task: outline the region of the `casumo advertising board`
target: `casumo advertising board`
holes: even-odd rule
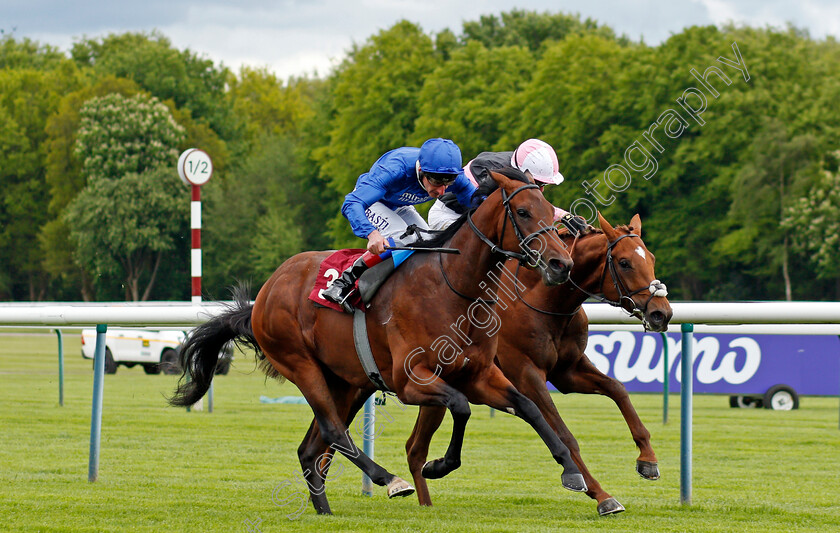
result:
[[[840,390],[840,339],[836,336],[794,335],[701,334],[695,332],[693,342],[695,380],[693,386],[694,393],[715,393],[739,396],[762,397],[777,385],[784,385],[794,390],[796,395],[837,395]],[[598,369],[623,383],[629,392],[661,392],[663,388],[663,340],[661,334],[623,331],[608,332],[591,332],[585,353]],[[671,392],[679,392],[681,377],[681,334],[670,332],[667,336],[668,347],[669,387]]]

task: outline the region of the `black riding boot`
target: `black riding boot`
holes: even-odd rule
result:
[[[369,268],[361,256],[348,268],[326,289],[321,293],[325,299],[341,305],[346,312],[353,314],[355,310],[348,300],[355,290],[355,283],[364,272]]]

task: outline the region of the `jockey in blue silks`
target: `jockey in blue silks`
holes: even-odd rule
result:
[[[348,219],[355,235],[368,240],[367,251],[322,293],[324,298],[341,305],[346,310],[352,313],[352,309],[347,300],[354,290],[356,280],[370,267],[389,257],[391,252],[384,250],[386,246],[407,245],[417,239],[417,234],[403,235],[409,225],[428,230],[428,225],[413,206],[441,196],[449,188],[462,206],[469,207],[476,188],[462,172],[462,162],[460,148],[449,139],[434,138],[426,141],[420,148],[410,147],[397,148],[386,153],[377,160],[368,172],[358,178],[355,189],[346,196],[340,212]]]

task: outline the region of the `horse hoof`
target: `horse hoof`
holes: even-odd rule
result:
[[[636,470],[638,474],[642,477],[646,479],[653,480],[658,480],[660,477],[660,473],[657,462],[653,462],[637,460]]]
[[[426,462],[421,471],[422,476],[426,479],[439,479],[444,477],[453,471],[460,467],[460,461],[455,461],[451,462],[449,468],[446,464],[444,458],[439,458],[435,460]]]
[[[624,506],[618,502],[615,498],[611,497],[603,501],[598,504],[597,508],[599,516],[606,516],[606,515],[619,513],[625,511]]]
[[[421,471],[422,476],[426,479],[438,479],[444,477],[437,471],[439,470],[435,467],[441,463],[442,463],[442,458],[431,461],[427,461],[424,465]]]
[[[414,487],[404,480],[395,476],[388,485],[388,496],[389,498],[409,496],[415,492]]]
[[[563,487],[574,492],[587,492],[587,486],[583,477],[582,474],[578,473],[568,474],[564,473],[561,477]]]

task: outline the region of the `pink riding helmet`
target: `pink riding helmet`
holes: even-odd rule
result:
[[[538,139],[529,139],[522,143],[514,152],[511,159],[511,165],[524,172],[529,171],[534,179],[539,182],[556,185],[561,183],[565,180],[563,176],[559,171],[559,163],[554,149],[548,144]]]

